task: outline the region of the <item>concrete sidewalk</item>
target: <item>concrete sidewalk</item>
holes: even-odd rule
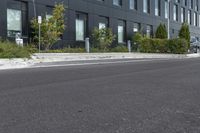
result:
[[[86,53],[37,53],[32,56],[32,59],[0,59],[0,70],[6,69],[10,69],[25,68],[33,66],[40,63],[51,62],[59,62],[66,61],[64,62],[71,61],[78,61],[91,60],[89,61],[96,60],[102,60],[121,59],[178,59],[191,58],[195,58],[200,57],[200,54],[186,54],[182,55],[174,54],[159,54],[139,53],[88,53],[90,54]]]

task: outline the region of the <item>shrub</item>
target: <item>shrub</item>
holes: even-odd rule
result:
[[[143,38],[142,33],[141,35],[138,31],[137,34],[136,32],[132,38],[132,42],[133,46],[132,44],[132,50],[134,51],[138,51],[138,47],[141,42]]]
[[[167,30],[165,24],[160,24],[157,29],[155,35],[156,38],[163,39],[167,39]]]
[[[19,46],[13,43],[9,42],[0,42],[0,58],[30,58],[31,53],[29,52],[28,48]]]
[[[183,54],[187,52],[188,48],[188,42],[184,39],[172,39],[168,41],[168,46],[171,53],[179,54]]]
[[[183,54],[187,52],[187,41],[184,39],[173,39],[169,40],[165,39],[157,39],[143,38],[139,46],[139,50],[140,52],[149,53],[170,53],[179,54]]]
[[[111,49],[110,51],[113,52],[128,52],[128,48],[127,47],[123,45],[120,45],[116,47]]]
[[[30,44],[24,47],[28,50],[29,53],[34,53],[38,52],[37,46],[34,45],[34,44]]]
[[[113,31],[109,28],[104,28],[100,29],[98,28],[94,28],[93,32],[92,30],[93,47],[97,48],[102,49],[105,51],[109,48],[115,39],[117,37],[111,32]]]
[[[183,23],[179,32],[179,38],[185,39],[187,41],[188,45],[188,50],[190,47],[190,34],[189,25],[187,23]]]
[[[85,51],[85,49],[83,48],[65,48],[63,49],[64,53],[84,53]]]
[[[85,49],[83,48],[65,48],[63,49],[58,49],[54,50],[42,51],[44,53],[84,53],[85,51]]]
[[[102,50],[104,49],[95,48],[91,48],[91,52],[94,53],[99,53],[110,52],[110,50],[108,49]]]

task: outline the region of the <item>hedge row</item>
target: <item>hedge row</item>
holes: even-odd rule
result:
[[[139,43],[139,50],[140,52],[149,53],[168,53],[179,54],[183,54],[187,52],[188,48],[188,44],[186,40],[184,39],[169,39],[171,40],[163,39],[157,39],[147,38],[143,38]]]

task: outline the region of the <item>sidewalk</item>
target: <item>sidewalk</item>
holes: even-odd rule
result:
[[[0,70],[6,69],[10,69],[25,68],[33,66],[40,63],[52,62],[73,61],[82,61],[87,60],[85,61],[100,60],[121,59],[178,59],[191,58],[195,58],[200,57],[200,54],[187,54],[183,55],[173,54],[158,54],[138,53],[88,53],[90,54],[86,53],[37,53],[32,56],[32,59],[0,59]]]

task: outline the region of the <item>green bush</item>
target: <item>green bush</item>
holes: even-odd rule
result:
[[[3,42],[0,42],[0,58],[30,58],[31,53],[29,52],[28,48],[19,46],[13,43],[9,42],[5,42],[7,41]]]
[[[157,29],[155,35],[156,38],[163,39],[167,39],[167,30],[165,24],[160,24]]]
[[[33,44],[30,44],[25,47],[28,51],[30,53],[37,53],[38,51],[37,47]]]
[[[109,48],[115,39],[116,37],[113,33],[111,29],[109,28],[104,28],[100,29],[98,28],[94,28],[92,32],[93,47],[104,50],[105,52],[108,48],[109,50]]]
[[[63,49],[59,49],[53,50],[41,51],[44,53],[84,53],[85,51],[85,49],[83,48],[65,48]]]
[[[93,53],[101,53],[110,52],[110,50],[108,49],[102,50],[104,49],[95,48],[91,48],[90,52],[91,51]]]
[[[132,38],[132,50],[134,51],[138,51],[138,49],[139,45],[143,38],[142,34],[138,32],[137,33],[136,32]]]
[[[184,39],[173,39],[169,40],[165,39],[155,39],[147,38],[143,38],[140,43],[139,47],[139,51],[141,52],[148,53],[168,53],[179,54],[183,54],[187,52],[187,46],[188,48],[187,44],[188,45],[186,40]]]
[[[63,49],[64,53],[84,53],[85,51],[85,49],[83,48],[65,48]]]
[[[183,23],[179,32],[179,38],[185,39],[187,41],[188,45],[188,50],[190,47],[190,34],[189,25],[187,23]]]
[[[187,52],[188,48],[188,42],[184,39],[180,39],[176,38],[178,39],[172,39],[168,41],[168,47],[171,53],[179,54],[183,54]]]
[[[113,52],[128,52],[128,48],[127,47],[123,45],[120,45],[116,47],[111,49],[110,51]]]

